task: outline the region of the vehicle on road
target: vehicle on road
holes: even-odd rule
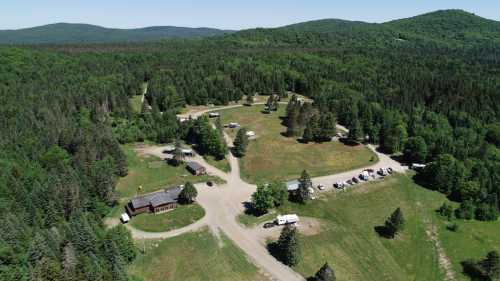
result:
[[[316,187],[320,190],[325,190],[325,186],[322,184],[320,184]]]
[[[337,182],[336,184],[335,182],[333,186],[338,189],[343,189],[344,187],[344,183],[342,182]]]
[[[393,169],[390,167],[388,167],[387,170],[388,173],[391,174],[393,173]]]
[[[368,174],[370,173],[366,170],[362,172],[359,176],[360,179],[366,181],[370,180],[369,179],[370,174]]]
[[[206,182],[207,186],[212,187],[214,185],[212,181],[208,181]]]
[[[347,179],[347,184],[352,185],[354,185],[354,183],[350,178],[348,181]]]
[[[281,225],[294,224],[300,221],[298,215],[294,214],[288,214],[286,215],[278,215],[275,221],[277,223],[275,224]]]
[[[352,181],[356,184],[360,182],[360,180],[358,178],[354,177],[353,176]]]
[[[264,224],[263,227],[264,228],[271,228],[277,225],[276,224],[275,222],[268,222]]]

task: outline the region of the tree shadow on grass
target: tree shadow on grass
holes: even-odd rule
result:
[[[377,234],[381,237],[388,239],[393,239],[394,237],[394,235],[384,226],[375,226],[374,229]]]
[[[267,244],[267,249],[270,255],[271,255],[277,259],[278,261],[282,262],[282,258],[280,254],[279,247],[277,241],[275,241]]]
[[[483,272],[478,268],[477,263],[471,260],[465,260],[467,261],[463,261],[460,263],[462,267],[463,273],[469,277],[471,281],[487,281],[492,280],[486,276],[484,276]]]
[[[339,142],[343,143],[344,145],[353,147],[361,145],[360,144],[359,142],[355,142],[350,140],[347,138],[339,138]]]

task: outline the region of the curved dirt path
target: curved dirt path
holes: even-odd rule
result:
[[[208,173],[224,179],[226,183],[216,187],[209,187],[204,184],[197,184],[198,194],[197,201],[205,210],[205,216],[200,220],[188,226],[167,232],[155,233],[146,232],[135,229],[131,226],[127,226],[132,232],[134,238],[144,239],[157,238],[169,238],[208,226],[217,234],[220,230],[227,236],[240,248],[245,252],[249,259],[274,280],[291,281],[300,281],[305,280],[302,276],[280,262],[270,255],[265,245],[261,242],[262,238],[255,234],[255,230],[243,226],[237,222],[237,216],[244,212],[246,206],[257,186],[244,182],[240,177],[240,168],[238,159],[229,153],[228,160],[231,166],[231,173],[225,173],[210,165],[198,154],[193,159],[206,167]],[[332,190],[333,183],[351,178],[358,175],[363,170],[367,168],[377,169],[383,167],[391,167],[397,172],[404,172],[407,168],[387,156],[376,151],[375,147],[367,146],[377,154],[379,161],[374,165],[338,174],[315,178],[311,179],[315,185],[321,183],[327,188],[323,191]],[[153,155],[165,159],[164,147],[158,146],[139,148],[141,153]],[[178,116],[196,118],[211,111],[221,110],[231,108],[239,107],[243,105],[233,105],[225,107],[213,108],[185,114]],[[224,136],[229,146],[233,145],[232,140],[226,133]]]

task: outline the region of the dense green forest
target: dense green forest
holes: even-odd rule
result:
[[[497,220],[500,198],[500,46],[499,24],[461,11],[443,11],[418,17],[379,25],[331,20],[307,23],[276,29],[256,29],[204,40],[168,41],[147,44],[63,45],[20,47],[0,47],[0,228],[0,280],[127,280],[123,268],[135,255],[130,236],[121,228],[105,230],[101,219],[115,202],[114,188],[117,177],[127,174],[125,157],[118,144],[148,139],[164,143],[182,138],[196,143],[208,153],[219,157],[228,152],[204,121],[179,123],[175,115],[183,105],[224,104],[241,99],[246,94],[258,94],[284,96],[293,91],[315,100],[309,109],[317,119],[306,118],[292,130],[294,136],[302,136],[307,126],[314,127],[309,141],[322,141],[333,132],[330,124],[333,119],[357,132],[352,140],[379,144],[383,151],[399,154],[402,161],[428,163],[416,178],[427,187],[444,193],[461,204],[455,213],[461,219]],[[132,111],[129,98],[140,94],[143,81],[150,84],[141,113]],[[200,134],[211,135],[211,143],[200,143]]]

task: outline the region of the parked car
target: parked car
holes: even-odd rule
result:
[[[335,182],[333,186],[338,189],[342,189],[344,188],[344,184],[341,182],[337,182],[336,184]]]
[[[325,186],[322,184],[320,184],[316,187],[320,190],[325,190]]]
[[[207,183],[207,187],[208,186],[212,187],[213,186],[213,182],[211,181],[207,181],[206,185]]]
[[[264,224],[263,227],[267,229],[267,228],[271,228],[277,225],[276,224],[275,222],[268,222]]]
[[[358,178],[354,177],[353,176],[352,181],[356,184],[360,182],[360,180]]]
[[[387,170],[388,173],[391,174],[393,173],[393,169],[390,167],[388,167]]]
[[[347,184],[352,185],[354,184],[352,180],[350,178],[348,181],[347,179]]]

